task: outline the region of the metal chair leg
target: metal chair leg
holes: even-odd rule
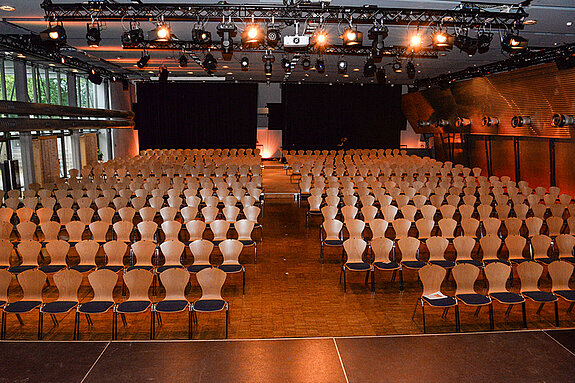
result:
[[[188,339],[192,340],[193,330],[193,325],[192,314],[192,310],[191,305],[188,310]]]
[[[245,295],[245,268],[243,271],[242,291],[242,294]]]
[[[115,309],[116,308],[114,308],[112,320],[112,340],[116,340],[117,338],[117,313]]]
[[[43,324],[43,315],[42,311],[39,311],[38,331],[38,332],[37,336],[38,340],[42,340]]]
[[[557,299],[554,303],[555,315],[555,323],[556,327],[559,327],[559,323],[558,306],[558,302]]]
[[[226,327],[225,325],[226,331],[226,340],[228,337],[228,332],[229,316],[229,307],[226,303]]]
[[[1,321],[0,335],[0,339],[4,340],[6,335],[6,314],[3,310],[2,312]]]
[[[254,242],[254,263],[257,264],[257,245],[255,241]]]
[[[127,322],[126,317],[124,313],[120,313],[121,319],[123,323],[124,328],[125,327],[127,326]]]
[[[459,306],[457,305],[455,306],[455,310],[456,328],[456,332],[461,332],[460,323]]]
[[[346,293],[346,273],[345,266],[342,266],[343,278],[344,289],[344,293]]]
[[[375,271],[373,267],[372,266],[371,273],[371,291],[374,292],[375,292]]]
[[[423,322],[424,334],[426,333],[426,329],[425,312],[424,304],[423,300],[421,300],[422,314]]]
[[[493,308],[493,304],[492,301],[489,305],[489,316],[490,326],[490,330],[494,330],[494,317]]]
[[[79,312],[77,311],[75,312],[74,325],[73,340],[78,340],[79,336]]]
[[[526,310],[526,306],[525,302],[522,302],[522,309],[523,327],[526,328],[527,328]]]
[[[400,291],[403,291],[404,289],[403,276],[403,272],[402,267],[400,267],[399,272],[400,287]]]
[[[152,308],[151,311],[151,319],[150,334],[150,338],[152,341],[155,337],[155,312]]]

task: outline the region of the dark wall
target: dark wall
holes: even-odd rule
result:
[[[144,82],[137,85],[137,103],[135,109],[135,123],[138,130],[141,149],[169,148],[214,148],[237,147],[255,147],[257,124],[257,84],[226,84],[177,82],[173,83]]]
[[[401,110],[401,87],[393,87],[376,85],[310,84],[285,84],[281,87],[284,112],[283,149],[336,149],[342,138],[347,137],[346,148],[399,148],[400,140],[400,130],[405,129],[406,122]]]

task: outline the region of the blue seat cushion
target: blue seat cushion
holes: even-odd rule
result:
[[[498,262],[503,263],[507,265],[510,265],[510,262],[506,260],[496,259],[490,259],[482,261],[486,264],[488,264]]]
[[[51,314],[65,313],[69,311],[74,308],[77,304],[77,302],[69,301],[56,301],[45,304],[40,311]]]
[[[251,246],[255,244],[255,241],[253,240],[240,240],[241,243],[245,246]]]
[[[117,308],[117,312],[124,313],[137,313],[146,311],[149,307],[150,307],[151,303],[150,301],[127,301],[119,304]]]
[[[152,266],[139,266],[135,265],[137,266],[132,266],[128,267],[126,271],[130,271],[136,269],[140,269],[149,271],[153,270],[154,267]]]
[[[11,266],[4,265],[0,265],[0,269],[7,269]]]
[[[437,299],[429,299],[425,297],[421,298],[430,305],[436,307],[448,307],[457,305],[457,300],[453,297],[448,297]]]
[[[562,257],[561,259],[571,263],[575,263],[575,257]]]
[[[110,270],[117,273],[118,272],[124,268],[123,266],[106,266],[108,265],[100,267],[99,266],[98,270]]]
[[[2,306],[6,304],[7,302],[3,300],[0,300],[0,306]]]
[[[460,294],[456,295],[456,297],[468,305],[485,305],[490,303],[491,302],[490,297],[479,294],[468,293],[470,294]]]
[[[524,298],[520,295],[515,293],[509,292],[501,292],[497,293],[491,293],[490,296],[498,301],[502,303],[509,304],[515,304],[524,302]]]
[[[66,265],[45,265],[47,266],[43,266],[39,267],[39,270],[43,272],[48,274],[53,273],[55,273],[67,267]]]
[[[218,311],[222,310],[225,306],[225,302],[224,300],[212,299],[206,299],[204,300],[199,300],[193,303],[193,310],[196,311],[209,312],[214,311]]]
[[[509,260],[511,263],[520,264],[526,261],[528,261],[528,259],[522,258],[517,258],[515,259],[511,259]]]
[[[425,266],[426,264],[425,262],[421,261],[402,261],[401,264],[408,268],[415,269],[419,269]]]
[[[324,244],[327,246],[339,246],[343,245],[343,241],[341,240],[324,240]]]
[[[104,313],[108,311],[114,304],[114,302],[104,301],[90,301],[80,305],[78,311],[82,313],[89,314],[95,314]]]
[[[10,313],[25,313],[31,311],[36,308],[40,306],[42,303],[41,301],[19,301],[17,302],[9,303],[4,309],[5,312]]]
[[[373,266],[374,265],[377,268],[381,270],[395,270],[399,268],[399,264],[395,262],[391,261],[389,262],[374,262]]]
[[[371,265],[367,264],[369,263],[360,262],[356,263],[346,263],[345,266],[347,268],[350,270],[355,271],[367,271],[371,269]]]
[[[241,265],[232,265],[234,264],[224,265],[223,264],[217,267],[227,273],[236,273],[242,271],[242,269],[243,269]]]
[[[165,265],[157,268],[158,273],[160,273],[169,269],[176,268],[183,268],[183,266],[175,265]]]
[[[209,265],[193,265],[193,264],[188,267],[188,271],[192,273],[196,273],[204,269],[210,268],[213,266]]]
[[[37,266],[30,265],[24,266],[25,265],[22,265],[18,266],[14,266],[9,268],[8,271],[15,274],[23,272],[27,270],[35,269]]]
[[[96,265],[77,265],[75,266],[71,266],[70,269],[75,270],[79,272],[84,273],[88,272],[96,268]]]
[[[556,296],[550,292],[540,291],[527,291],[521,293],[525,296],[526,296],[534,301],[539,302],[552,302],[557,300]]]
[[[549,258],[536,258],[535,261],[547,264],[547,265],[558,259],[554,258],[551,258],[547,257]]]
[[[223,240],[212,240],[212,244],[213,242],[214,246],[218,246],[222,241],[223,243]]]
[[[320,210],[308,210],[307,214],[308,213],[310,215],[320,215],[322,214]]]
[[[428,262],[431,264],[440,266],[444,268],[451,268],[455,266],[454,262],[447,260],[432,260]]]
[[[484,264],[480,261],[471,259],[472,260],[458,260],[457,263],[466,264],[471,264],[477,267],[482,267],[483,265]]]
[[[184,310],[188,307],[189,303],[188,301],[184,300],[165,300],[158,302],[156,305],[156,311],[160,312],[164,312],[168,313],[173,312],[179,312]]]
[[[568,301],[575,301],[575,290],[557,290],[559,291],[554,291],[555,294],[563,298]]]

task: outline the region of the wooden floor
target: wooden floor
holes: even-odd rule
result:
[[[258,263],[254,265],[253,248],[245,249],[240,259],[246,266],[246,293],[242,295],[240,274],[228,277],[222,294],[230,303],[229,338],[328,337],[408,334],[419,334],[423,332],[422,320],[420,308],[412,321],[413,310],[422,290],[415,272],[405,271],[405,290],[400,293],[398,284],[390,284],[390,273],[377,272],[376,277],[376,291],[372,294],[364,283],[365,273],[348,273],[348,289],[345,295],[339,282],[341,265],[341,249],[331,249],[326,252],[326,263],[321,265],[318,224],[322,221],[319,216],[311,220],[308,228],[305,224],[306,203],[299,207],[293,196],[297,188],[281,168],[275,164],[264,169],[264,189],[268,192],[261,219],[264,229],[264,242],[258,245]],[[199,314],[194,339],[216,339],[225,337],[223,313]],[[163,324],[157,327],[157,339],[187,339],[187,313],[163,315]],[[35,339],[38,319],[36,313],[23,315],[24,325],[20,325],[14,315],[8,315],[7,340]],[[149,338],[149,314],[128,315],[128,325],[124,328],[119,320],[118,338],[128,340]],[[111,336],[111,313],[98,316],[92,316],[95,326],[89,328],[85,319],[81,320],[81,340],[108,340]],[[44,322],[44,340],[72,340],[74,313],[60,318],[60,325],[54,328],[48,316]],[[462,332],[489,331],[488,311],[485,307],[476,318],[473,309],[461,305]],[[516,330],[522,328],[521,309],[516,306],[506,318],[505,306],[494,304],[495,330]],[[553,329],[553,305],[546,305],[540,315],[536,315],[537,303],[527,302],[528,328],[533,329]],[[441,310],[426,309],[427,332],[437,333],[455,331],[454,312],[450,311],[445,319],[441,319]],[[561,328],[575,327],[575,313],[566,314],[568,303],[561,301],[559,305]],[[193,276],[187,297],[192,301],[200,297],[199,287]],[[90,299],[91,290],[85,280],[81,289],[82,300]],[[455,283],[450,279],[443,284],[446,294],[454,291]],[[46,296],[55,299],[55,289],[53,285],[46,290]],[[545,274],[542,285],[543,289],[550,285],[549,277]],[[19,289],[15,282],[11,288],[11,294]],[[117,297],[121,297],[121,287],[117,286]],[[188,253],[186,264],[192,263]]]

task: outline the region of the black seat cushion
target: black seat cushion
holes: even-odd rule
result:
[[[536,258],[535,261],[547,264],[547,265],[557,260],[556,258],[552,258],[546,257],[548,258]]]
[[[555,294],[563,298],[568,301],[575,301],[575,290],[557,290],[559,291],[554,291]]]
[[[399,264],[395,262],[391,261],[389,262],[374,262],[373,266],[374,265],[377,268],[381,270],[395,270],[399,268]]]
[[[448,307],[457,305],[457,300],[453,297],[448,297],[436,299],[431,299],[424,297],[421,298],[430,305],[432,306],[439,307]]]
[[[550,292],[540,291],[528,291],[526,292],[522,292],[523,295],[526,296],[534,301],[539,302],[552,302],[557,300],[556,296]]]
[[[509,260],[511,263],[520,264],[526,261],[528,261],[528,259],[522,258],[517,258],[515,259],[511,259]]]
[[[40,311],[51,314],[65,313],[69,311],[74,308],[77,304],[77,302],[69,301],[56,301],[45,304]]]
[[[89,314],[93,314],[104,313],[108,311],[114,304],[114,302],[104,301],[89,301],[80,305],[78,311],[82,313]]]
[[[470,294],[460,294],[456,295],[456,297],[466,304],[469,305],[485,305],[490,303],[491,301],[489,297],[484,295],[478,294],[468,293]]]
[[[150,307],[151,303],[150,301],[127,301],[119,304],[117,308],[117,312],[124,313],[137,313],[146,311],[149,307]]]
[[[222,300],[212,299],[206,299],[204,300],[199,300],[193,303],[193,310],[196,311],[209,312],[214,311],[218,311],[222,310],[225,306],[226,301]]]
[[[140,269],[149,271],[153,270],[154,267],[152,266],[139,266],[135,265],[137,266],[131,266],[126,269],[126,271],[132,271],[130,270]]]
[[[452,268],[455,266],[454,262],[447,260],[432,260],[428,262],[431,264],[440,266],[444,268]]]
[[[157,268],[157,272],[160,273],[169,269],[176,268],[183,268],[183,266],[175,265],[165,265]]]
[[[490,259],[482,261],[486,264],[498,262],[503,263],[507,265],[510,265],[510,262],[505,260],[497,259]]]
[[[343,241],[341,240],[324,240],[324,244],[327,246],[341,246],[343,245]]]
[[[471,264],[477,267],[482,267],[483,265],[484,264],[480,261],[472,259],[468,259],[470,260],[457,260],[457,263],[466,264]]]
[[[55,273],[67,267],[66,265],[45,265],[47,266],[43,266],[39,267],[39,270],[47,274]]]
[[[17,302],[9,303],[4,309],[5,312],[10,313],[25,313],[31,311],[36,308],[40,306],[42,303],[41,301],[19,301]]]
[[[251,246],[255,244],[255,241],[253,240],[240,240],[241,243],[245,246]]]
[[[346,263],[345,266],[347,268],[350,270],[355,271],[366,271],[371,269],[371,265],[367,263],[361,262],[357,262],[359,263]]]
[[[9,268],[8,270],[9,272],[17,274],[28,270],[34,269],[38,266],[29,265],[25,266],[23,265],[19,265],[21,266],[14,266]]]
[[[502,303],[509,304],[515,304],[524,302],[524,298],[520,295],[515,293],[509,292],[502,292],[498,293],[491,293],[490,296],[498,301]]]
[[[414,269],[418,269],[423,268],[426,264],[425,262],[421,261],[402,261],[401,264],[408,268]]]
[[[96,265],[77,265],[75,266],[71,266],[70,269],[75,270],[79,272],[84,273],[88,272],[96,268]]]
[[[106,266],[108,265],[97,268],[100,270],[110,270],[117,273],[118,272],[124,268],[123,266]]]
[[[223,264],[217,267],[227,273],[236,273],[242,271],[243,269],[241,265],[227,264],[225,265]]]
[[[202,270],[213,267],[210,265],[193,265],[193,264],[188,267],[188,271],[192,273],[196,273]]]
[[[184,300],[164,300],[157,303],[155,309],[159,312],[164,312],[168,313],[173,312],[179,312],[184,310],[188,307],[189,303],[188,301]]]

